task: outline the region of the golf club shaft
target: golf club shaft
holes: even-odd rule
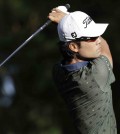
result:
[[[0,67],[4,64],[12,57],[24,46],[33,38],[40,32],[48,25],[53,21],[49,20],[47,22],[34,33],[27,39],[16,49],[1,63],[0,62]]]
[[[42,26],[34,33],[27,39],[16,49],[2,62],[0,63],[0,67],[3,65],[12,57],[22,48],[33,38],[39,33],[47,26],[52,22],[51,20],[47,20],[47,22],[43,24],[45,25]],[[64,6],[68,9],[71,7],[69,6],[71,5],[67,4]]]

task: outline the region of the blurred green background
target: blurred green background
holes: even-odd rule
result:
[[[33,39],[21,50],[0,69],[0,110],[0,134],[75,134],[73,125],[70,120],[68,112],[65,105],[54,84],[52,77],[51,71],[53,66],[61,57],[57,47],[58,37],[56,29],[57,25],[52,23],[38,35]],[[70,12],[77,10],[83,11],[89,14],[96,22],[103,23],[108,23],[110,24],[106,32],[103,36],[108,42],[113,56],[114,62],[114,72],[116,77],[116,81],[113,85],[113,100],[115,112],[118,124],[118,133],[120,133],[120,90],[119,92],[120,86],[120,75],[119,71],[120,65],[120,45],[119,41],[120,37],[120,1],[107,0],[103,0],[99,1],[95,0],[87,1],[89,0],[76,0],[72,1],[54,0],[49,1],[47,0],[42,1],[38,0],[0,0],[0,62],[1,62],[34,32],[47,21],[47,17],[51,9],[59,5],[63,5],[67,3],[71,4]],[[15,90],[9,99],[11,99],[11,103],[8,105],[9,100],[3,101],[3,99],[5,95],[3,91],[3,83],[7,75],[12,79],[12,83],[14,86],[13,90]]]

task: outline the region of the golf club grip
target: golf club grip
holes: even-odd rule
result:
[[[65,6],[67,9],[67,11],[70,7],[70,4],[65,4]]]

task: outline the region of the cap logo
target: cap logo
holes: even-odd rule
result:
[[[74,33],[71,33],[71,36],[74,38],[78,37],[77,36],[76,32],[72,32]]]
[[[89,15],[88,17],[87,17],[83,20],[83,24],[85,24],[85,27],[83,28],[87,28],[87,26],[91,23],[92,19]]]

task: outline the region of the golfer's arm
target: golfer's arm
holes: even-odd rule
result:
[[[105,41],[102,37],[100,37],[101,41],[101,46],[102,50],[101,55],[102,55],[106,56],[109,60],[111,64],[112,68],[113,66],[113,62],[111,53],[107,42],[106,43],[106,39]]]

